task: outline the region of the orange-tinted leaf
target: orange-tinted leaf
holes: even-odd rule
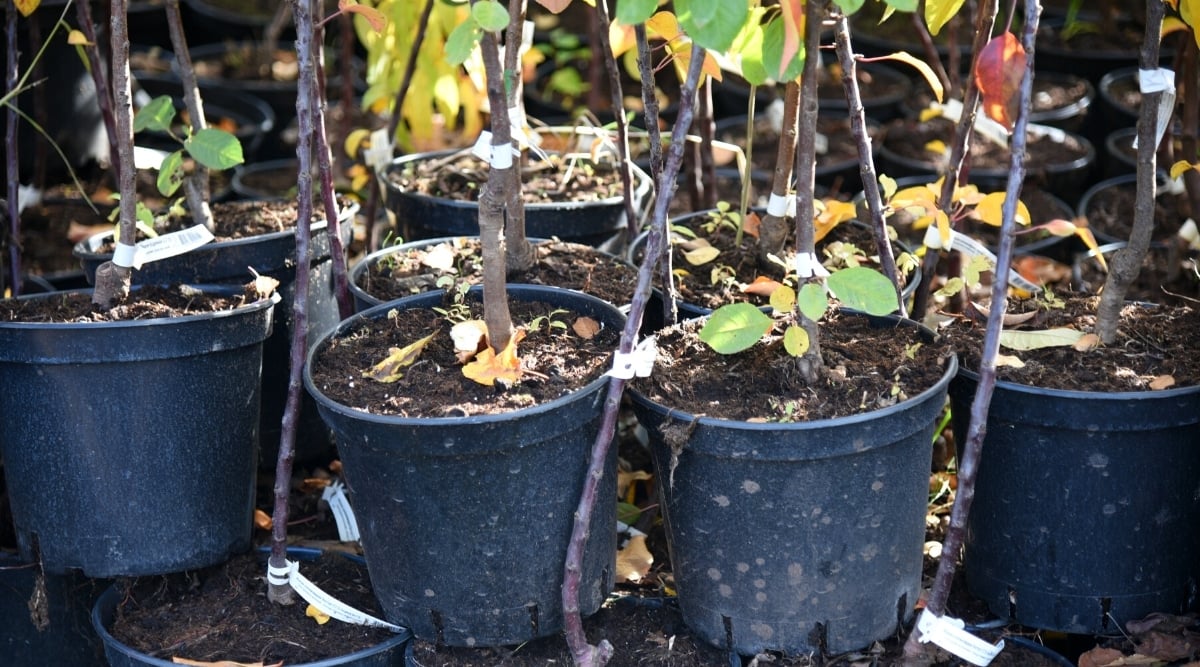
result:
[[[649,34],[670,42],[675,40],[682,36],[682,32],[674,14],[668,11],[661,11],[656,13],[645,22],[645,26]]]
[[[856,206],[852,203],[833,200],[821,202],[819,211],[814,221],[814,236],[815,242],[819,242],[833,229],[842,222],[854,219],[857,214]]]
[[[1080,220],[1077,220],[1075,233],[1091,251],[1096,251],[1094,255],[1105,272],[1109,271],[1103,253],[1098,252],[1098,248],[1098,244],[1092,231],[1085,225],[1079,224]]]
[[[31,15],[33,11],[35,11],[40,4],[40,0],[14,0],[14,4],[23,17],[27,17]]]
[[[934,93],[937,102],[941,103],[944,99],[944,89],[939,78],[931,67],[926,63],[906,52],[900,51],[878,58],[903,62],[918,70],[929,86]]]
[[[388,356],[362,373],[363,377],[386,383],[394,382],[402,377],[402,369],[414,363],[422,350],[433,339],[436,334],[432,334],[402,348],[390,347]]]
[[[634,27],[621,24],[614,21],[609,27],[609,36],[613,57],[618,58],[625,53],[636,46],[636,33]]]
[[[783,285],[775,280],[766,276],[758,276],[753,282],[745,286],[741,291],[748,294],[768,297],[777,289]]]
[[[759,238],[759,231],[761,223],[761,219],[756,212],[750,211],[752,212],[747,213],[743,220],[743,231],[747,234],[754,238]]]
[[[382,33],[386,25],[387,20],[384,14],[377,9],[373,7],[346,0],[339,0],[339,8],[341,11],[362,16],[370,25],[372,30],[376,33]]]
[[[974,76],[981,94],[983,110],[988,117],[1003,125],[1011,132],[1015,123],[1019,101],[1019,89],[1025,70],[1027,58],[1023,48],[1016,36],[1007,32],[991,39],[978,56],[975,67]]]
[[[999,227],[1002,223],[1002,208],[1006,198],[1006,192],[996,192],[985,195],[976,202],[973,212],[973,216],[987,224]],[[1024,203],[1018,200],[1017,209],[1015,215],[1015,223],[1025,226],[1029,226],[1032,217]]]
[[[272,518],[262,510],[256,508],[254,511],[254,524],[259,530],[270,531],[272,528]]]
[[[784,42],[780,62],[775,65],[775,72],[784,72],[798,52],[805,33],[805,18],[804,0],[780,0],[779,4],[782,11]]]
[[[517,344],[524,338],[526,333],[524,329],[518,329],[510,338],[508,345],[498,354],[489,346],[484,348],[475,358],[472,362],[463,366],[463,376],[485,386],[493,386],[498,379],[508,383],[514,383],[521,378],[521,362],[517,352]]]
[[[554,14],[558,14],[565,10],[570,4],[572,0],[536,0],[537,4],[542,6]]]
[[[583,339],[588,340],[592,339],[601,329],[601,325],[595,320],[589,317],[584,316],[575,320],[572,325],[572,330]]]
[[[1093,333],[1087,333],[1073,346],[1075,350],[1083,352],[1098,346],[1101,342],[1099,336]]]

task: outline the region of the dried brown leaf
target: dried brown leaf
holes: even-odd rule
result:
[[[1074,349],[1081,352],[1089,350],[1101,344],[1099,336],[1093,333],[1089,333],[1084,335],[1073,345]]]
[[[601,325],[595,320],[589,317],[584,316],[575,320],[572,325],[572,330],[583,339],[590,340],[601,331]]]
[[[616,557],[616,583],[640,583],[649,572],[653,563],[653,557],[647,548],[644,534],[632,536],[626,546],[618,551]]]
[[[1160,375],[1153,379],[1148,385],[1151,390],[1163,390],[1171,387],[1175,385],[1176,381],[1174,377],[1170,375]]]

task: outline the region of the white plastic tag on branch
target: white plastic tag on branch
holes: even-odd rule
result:
[[[648,377],[652,370],[657,354],[656,339],[652,336],[644,339],[640,342],[628,353],[623,353],[618,350],[614,355],[613,366],[605,375],[626,380],[636,377]]]
[[[286,572],[268,567],[268,581],[277,585],[287,583],[307,602],[329,616],[340,621],[353,624],[387,629],[397,633],[408,632],[403,628],[357,610],[327,594],[300,573],[298,563],[289,560]],[[283,580],[279,581],[281,575]]]
[[[989,118],[983,114],[977,114],[974,125],[974,129],[990,141],[999,146],[1007,148],[1009,144],[1008,138],[1009,134],[1006,128],[1001,124]],[[947,99],[945,103],[939,104],[935,102],[930,106],[939,109],[942,116],[955,123],[960,122],[963,111],[963,106],[960,100]]]
[[[392,148],[386,129],[382,128],[371,132],[369,146],[364,152],[364,162],[376,172],[384,168],[390,159],[392,152]]]
[[[510,130],[512,137],[520,148],[528,148],[537,155],[540,160],[547,161],[549,157],[546,152],[541,149],[525,131],[527,123],[523,104],[519,103],[516,105],[508,108],[508,114],[510,122]]]
[[[482,131],[472,148],[472,154],[490,164],[495,169],[506,169],[511,167],[514,155],[519,155],[519,150],[514,146],[509,146],[510,150],[496,150],[492,143],[494,137],[490,131]]]
[[[778,195],[772,192],[769,198],[767,208],[767,214],[776,217],[784,217],[789,215],[789,211],[795,212],[795,195],[790,193],[784,196]]]
[[[947,249],[953,246],[956,234],[954,229],[949,230],[950,237],[944,245],[937,224],[930,224],[926,229],[925,235],[923,239],[923,243],[928,249],[939,250],[945,248]]]
[[[996,266],[997,258],[988,248],[966,234],[959,234],[951,230],[951,240],[948,248],[969,255],[982,256],[989,262],[992,267]],[[1027,280],[1016,271],[1010,268],[1008,274],[1009,285],[1029,292],[1038,293],[1042,291],[1042,287]],[[932,237],[940,243],[940,237],[936,232],[936,228],[931,225],[929,229],[933,232]],[[928,242],[930,238],[930,231],[926,232],[926,245],[933,248]]]
[[[794,263],[796,272],[799,278],[806,279],[816,277],[828,277],[831,273],[824,267],[813,253],[798,253],[795,257]]]
[[[1004,648],[1003,639],[994,645],[967,632],[962,620],[945,616],[939,617],[934,615],[927,610],[923,610],[917,621],[917,628],[921,634],[919,638],[921,642],[932,642],[960,658],[980,667],[987,667]]]
[[[189,228],[142,241],[134,245],[117,243],[112,260],[117,266],[140,269],[143,264],[183,254],[213,241],[215,237],[204,225],[196,225]],[[96,251],[105,237],[96,236],[89,240],[89,247]]]
[[[137,259],[137,246],[124,243],[117,243],[112,259],[113,264],[120,267],[129,268],[135,267],[140,268],[141,264]]]
[[[339,535],[339,540],[345,542],[359,541],[360,537],[359,531],[354,513],[345,492],[345,486],[339,481],[335,481],[324,489],[322,493],[322,499],[328,503],[334,516]]]
[[[1139,86],[1141,94],[1161,93],[1155,129],[1155,146],[1159,145],[1168,126],[1175,106],[1176,92],[1174,71],[1166,68],[1159,68],[1151,70],[1139,69]],[[1135,134],[1133,148],[1137,149],[1137,138]]]

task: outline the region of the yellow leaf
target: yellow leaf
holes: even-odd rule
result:
[[[323,625],[329,622],[330,616],[326,614],[314,605],[308,604],[306,611],[306,616],[314,619],[319,625]]]
[[[1161,38],[1164,38],[1173,32],[1190,30],[1189,29],[1188,25],[1178,18],[1173,16],[1164,17],[1161,30]]]
[[[890,201],[897,190],[897,184],[896,180],[884,174],[880,174],[878,178],[881,188],[883,201]]]
[[[802,327],[796,326],[790,326],[785,331],[783,340],[785,349],[792,357],[799,357],[806,353],[809,348],[810,343],[808,334]]]
[[[984,195],[975,206],[972,216],[983,222],[998,227],[1002,225],[1002,207],[1007,195],[1003,192],[995,192]],[[1030,223],[1031,217],[1026,205],[1018,200],[1015,222],[1027,227]]]
[[[610,44],[614,58],[618,58],[625,53],[636,46],[636,34],[633,26],[626,26],[618,23],[614,20],[609,28],[609,32]]]
[[[951,229],[949,219],[947,215],[944,211],[938,210],[934,212],[934,217],[937,227],[942,247],[945,248],[950,245],[951,239]]]
[[[918,120],[923,123],[942,116],[942,111],[941,106],[933,106],[927,107],[919,111]]]
[[[601,325],[595,320],[589,317],[583,316],[572,322],[572,330],[583,339],[590,340],[601,330]]]
[[[1178,10],[1181,18],[1186,24],[1192,28],[1193,36],[1196,40],[1198,45],[1200,45],[1200,0],[1179,0],[1179,6]]]
[[[40,4],[40,0],[14,0],[14,4],[23,17],[28,17],[35,11]]]
[[[1200,171],[1200,163],[1190,163],[1185,160],[1179,160],[1172,165],[1170,169],[1170,177],[1173,179],[1177,179],[1185,172],[1190,169],[1195,169]]]
[[[467,363],[479,352],[486,342],[487,332],[486,322],[476,319],[457,323],[451,327],[450,335],[454,345],[459,363]]]
[[[374,32],[378,34],[384,31],[387,21],[385,15],[377,9],[373,7],[343,0],[339,5],[340,9],[345,12],[352,14],[357,14],[366,20]]]
[[[390,348],[387,357],[362,373],[363,377],[386,383],[394,382],[402,377],[401,369],[411,365],[417,358],[425,346],[433,339],[436,334],[432,334],[403,348]]]
[[[694,266],[698,266],[710,262],[718,257],[720,253],[719,249],[710,246],[696,248],[682,254],[688,263]]]
[[[1015,356],[1007,355],[1001,353],[997,353],[995,360],[996,367],[1001,367],[1006,366],[1014,368],[1023,368],[1025,365],[1021,359]]]
[[[932,35],[937,35],[941,29],[959,10],[963,4],[964,0],[926,0],[925,5],[925,20]]]
[[[615,565],[616,583],[639,583],[647,576],[653,564],[653,557],[646,545],[646,537],[642,535],[632,536],[626,546],[617,552]]]
[[[357,157],[359,148],[369,143],[370,131],[364,128],[360,128],[354,130],[348,134],[344,142],[343,147],[346,156],[352,159]]]
[[[788,312],[792,311],[796,302],[796,293],[793,288],[785,285],[780,285],[770,296],[770,304],[775,311]]]
[[[521,363],[517,353],[517,344],[524,338],[526,333],[524,329],[518,329],[510,338],[508,345],[498,354],[489,346],[484,348],[475,358],[472,362],[463,366],[463,376],[485,386],[494,386],[497,379],[510,384],[519,380],[521,376]]]
[[[1096,251],[1092,254],[1098,261],[1105,272],[1108,271],[1107,263],[1103,253],[1098,252],[1098,244],[1092,231],[1084,225],[1080,225],[1077,220],[1075,233],[1091,251]]]
[[[1063,347],[1075,345],[1084,335],[1082,331],[1066,328],[1054,328],[1045,330],[1027,331],[1005,330],[1000,333],[1000,345],[1006,348],[1014,350],[1030,350],[1051,347]]]
[[[67,39],[69,45],[78,46],[91,46],[94,44],[89,41],[83,33],[76,29],[74,29],[69,31]]]
[[[645,22],[645,26],[649,35],[658,37],[669,42],[681,37],[682,33],[677,20],[674,14],[668,11],[659,11],[653,15]]]
[[[931,67],[923,61],[906,52],[895,52],[881,58],[902,62],[916,68],[929,85],[933,92],[938,103],[944,102],[944,90],[939,79]]]
[[[935,139],[928,142],[924,145],[924,150],[940,155],[946,153],[947,147],[943,141]]]
[[[1161,375],[1154,378],[1148,385],[1151,390],[1163,390],[1171,387],[1175,385],[1176,381],[1174,377],[1170,375]]]
[[[857,218],[857,210],[855,204],[851,202],[844,202],[830,199],[820,202],[819,212],[814,221],[814,241],[819,242],[840,223]]]

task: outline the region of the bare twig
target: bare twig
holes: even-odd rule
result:
[[[187,108],[193,132],[207,127],[206,119],[189,50],[184,33],[178,0],[167,0],[165,8],[172,46],[178,66],[185,105]],[[184,183],[185,193],[189,208],[195,221],[212,231],[214,226],[209,200],[209,170],[197,161],[192,173],[187,176]]]
[[[91,3],[86,1],[77,1],[75,5],[80,30],[84,35],[87,41],[83,48],[89,64],[88,68],[97,93],[97,102],[106,129],[110,151],[110,160],[114,175],[119,183],[120,167],[116,159],[117,151],[116,121],[109,91],[106,63],[101,56],[97,43],[97,37],[90,7]]]
[[[6,189],[6,209],[4,214],[7,218],[9,231],[8,244],[8,269],[6,277],[13,297],[21,294],[20,222],[18,205],[19,189],[19,161],[17,137],[17,126],[18,118],[15,106],[6,106],[5,144],[8,148],[5,157]],[[6,3],[5,12],[6,36],[6,55],[5,90],[6,94],[15,94],[19,83],[19,64],[17,44],[17,10],[13,3]],[[4,286],[0,283],[0,294]]]
[[[607,27],[612,24],[606,2],[596,2],[596,10],[598,22],[602,29],[598,30],[600,53],[595,55],[603,60],[609,80],[611,101],[617,129],[617,144],[624,203],[628,228],[637,229],[638,215],[635,209],[632,172],[632,163],[629,153],[629,126],[627,117],[623,112],[623,92],[618,64],[612,54],[612,46]]]

